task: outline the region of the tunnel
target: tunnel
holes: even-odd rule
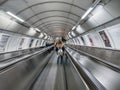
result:
[[[120,90],[120,0],[0,0],[0,90]]]

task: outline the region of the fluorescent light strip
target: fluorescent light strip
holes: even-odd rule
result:
[[[71,29],[73,30],[77,27],[75,26]]]
[[[96,0],[93,5],[89,8],[81,18],[81,20],[85,19],[86,17],[87,16],[88,16],[93,9],[99,4],[101,0]]]
[[[42,38],[44,36],[43,33],[40,33],[39,37]]]
[[[18,17],[12,13],[8,11],[6,13],[11,16],[22,22],[24,22],[24,20]]]
[[[85,19],[87,15],[91,14],[90,13],[93,9],[93,7],[90,7],[86,12],[81,18],[81,20]]]
[[[37,28],[34,29],[39,32],[41,31]]]

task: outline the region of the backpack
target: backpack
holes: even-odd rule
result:
[[[59,55],[63,55],[63,50],[60,48],[57,53]]]

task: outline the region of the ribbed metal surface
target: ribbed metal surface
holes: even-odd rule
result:
[[[71,30],[71,27],[73,27],[77,22],[80,18],[85,12],[92,4],[95,1],[93,0],[33,0],[35,1],[31,0],[8,0],[8,1],[3,4],[2,3],[2,8],[13,13],[22,18],[32,25],[37,26],[40,30],[44,30],[46,33],[51,35],[56,36],[55,33],[57,33],[57,35],[62,35],[62,36]],[[52,27],[57,25],[55,24],[50,25],[47,27],[46,25],[43,29],[42,25],[50,24],[50,22],[54,22],[54,21],[58,20],[60,21],[55,23],[63,23],[63,19],[65,22],[66,26],[65,28],[63,24],[59,24],[62,26],[56,28]],[[68,24],[69,23],[71,23],[71,21],[74,21],[74,25],[73,26],[72,24],[70,28]],[[64,32],[64,34],[62,33],[60,33],[60,31]],[[53,16],[53,17],[51,20],[50,18]],[[57,17],[60,16],[59,18]],[[47,21],[49,22],[44,22]],[[39,26],[40,25],[42,26]]]

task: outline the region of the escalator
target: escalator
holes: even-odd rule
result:
[[[77,67],[83,67],[81,68],[85,70],[84,71],[88,74],[89,78],[91,77],[91,80],[95,85],[97,89],[94,90],[120,90],[120,75],[119,71],[120,72],[119,68],[114,67],[114,65],[112,66],[113,65],[108,65],[109,63],[107,64],[97,59],[87,55],[87,54],[80,52],[82,51],[76,50],[78,51],[77,53],[75,49],[68,47],[67,48],[67,52],[68,50],[70,57],[71,55],[74,60],[75,61],[76,61],[79,66]],[[86,79],[85,81],[87,81],[86,83],[88,82]],[[103,89],[99,89],[102,87]],[[83,78],[85,76],[84,74]],[[86,76],[85,79],[87,78]],[[100,85],[101,87],[99,87]]]
[[[53,46],[50,47],[48,47],[41,49],[33,50],[33,52],[29,53],[26,50],[26,54],[22,55],[20,53],[20,56],[16,54],[17,56],[12,58],[12,57],[2,60],[0,64],[0,90],[118,90],[120,89],[119,85],[120,81],[120,73],[115,70],[109,67],[104,64],[93,59],[88,56],[86,56],[81,53],[79,53],[67,47],[63,56],[63,60],[62,64],[58,63],[57,62],[58,56],[55,51]]]
[[[32,84],[42,71],[45,66],[47,65],[48,61],[51,56],[53,52],[50,53],[50,51],[52,48],[53,47],[50,47],[41,49],[33,50],[34,52],[22,55],[14,58],[13,56],[8,59],[8,58],[3,60],[3,61],[0,62],[0,90],[27,90]]]
[[[30,89],[31,90],[88,90],[87,86],[85,84],[79,75],[74,68],[72,64],[69,60],[66,54],[63,56],[63,60],[62,64],[57,64],[57,59],[58,57],[56,53],[54,51],[54,54],[53,54],[45,68],[38,78],[34,84]]]
[[[15,56],[6,59],[2,60],[0,64],[1,69],[0,70],[0,90],[71,90],[75,89],[80,90],[87,90],[87,86],[86,86],[81,78],[74,68],[70,61],[69,60],[66,54],[63,57],[63,63],[61,64],[57,64],[57,59],[58,57],[53,47],[48,47],[48,48],[37,50],[33,52],[29,53],[26,50],[26,54],[21,55],[21,54],[14,57]]]

